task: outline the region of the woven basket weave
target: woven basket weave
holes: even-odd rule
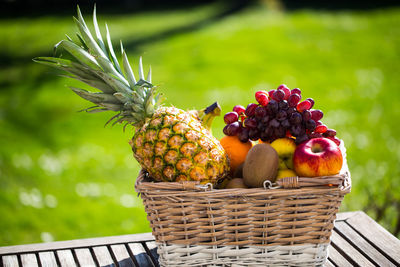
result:
[[[344,195],[350,192],[351,186],[350,174],[347,166],[344,146],[341,146],[344,162],[341,172],[334,176],[313,178],[301,177],[294,177],[278,180],[278,184],[262,188],[217,190],[194,182],[152,182],[145,171],[141,171],[135,185],[137,192],[141,195],[158,248],[160,266],[322,266],[327,259],[327,249],[336,216]]]

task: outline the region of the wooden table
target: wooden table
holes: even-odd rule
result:
[[[138,234],[66,241],[4,247],[0,247],[0,266],[119,266],[123,267],[128,266],[158,266],[156,249],[154,239],[150,233]],[[329,248],[329,257],[325,266],[338,266],[342,267],[349,266],[400,266],[400,241],[361,211],[353,212],[339,213],[331,239],[331,244]]]

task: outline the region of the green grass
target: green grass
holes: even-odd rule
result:
[[[219,4],[189,10],[138,13],[134,15],[106,16],[99,14],[99,20],[108,22],[115,44],[121,39],[129,46],[128,55],[133,63],[142,55],[146,66],[152,63],[153,79],[167,97],[166,103],[185,109],[202,108],[217,100],[225,113],[237,104],[246,105],[252,101],[255,90],[273,88],[282,83],[302,89],[303,95],[316,99],[316,106],[325,112],[324,122],[337,130],[339,137],[345,140],[353,183],[352,193],[346,196],[342,210],[364,210],[392,232],[398,232],[400,201],[400,140],[398,136],[400,112],[399,70],[400,64],[400,9],[331,12],[303,10],[290,13],[270,11],[262,7],[251,8],[205,25],[198,29],[153,39],[162,33],[203,19],[219,11]],[[133,158],[128,142],[133,133],[133,128],[123,132],[121,127],[102,127],[111,114],[89,114],[75,112],[90,105],[76,96],[64,85],[78,85],[77,83],[57,76],[55,71],[31,62],[31,57],[51,55],[53,45],[63,38],[64,34],[74,35],[75,29],[70,17],[47,16],[38,18],[0,20],[0,59],[0,215],[0,245],[7,245],[36,242],[144,232],[150,231],[142,204],[134,191],[134,182],[140,168]],[[223,120],[219,117],[213,125],[213,133],[218,138],[222,137]],[[148,38],[147,42],[137,42],[143,38]]]

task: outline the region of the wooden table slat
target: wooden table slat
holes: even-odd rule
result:
[[[373,263],[378,266],[396,266],[383,255],[374,247],[358,233],[345,222],[340,222],[335,224],[335,230],[348,242],[354,247],[355,247],[365,256]]]
[[[329,259],[325,262],[324,267],[336,267]]]
[[[68,249],[64,249],[66,250],[58,250],[57,249],[56,254],[59,260],[61,267],[70,267],[77,266],[72,251]]]
[[[129,243],[128,245],[130,250],[135,258],[139,266],[150,266],[155,267],[150,257],[147,253],[146,250],[141,243]]]
[[[331,244],[332,245],[328,247],[328,257],[329,261],[335,264],[336,266],[341,267],[352,267],[353,265],[342,255],[337,251],[335,247]]]
[[[37,267],[39,266],[36,255],[31,253],[29,254],[24,254],[20,255],[21,261],[23,267]]]
[[[159,267],[158,258],[159,257],[157,253],[157,246],[155,241],[146,241],[148,242],[143,242],[143,245],[147,252],[147,253],[150,257],[155,267]]]
[[[45,252],[40,252],[39,255],[40,265],[43,267],[53,267],[58,265],[57,262],[55,255],[52,251],[49,251]]]
[[[391,261],[400,266],[400,240],[395,237],[391,234],[385,229],[371,218],[363,212],[354,212],[354,215],[345,221],[362,236],[369,241],[371,245],[375,247],[379,251],[385,254]]]
[[[82,248],[78,249],[75,249],[74,251],[75,253],[80,266],[91,267],[96,267],[96,264],[89,249],[87,248]]]
[[[136,264],[134,264],[134,261],[129,254],[129,253],[125,245],[111,245],[111,249],[114,256],[120,267],[133,266],[141,267]]]
[[[105,246],[100,246],[96,247],[93,247],[93,250],[98,262],[100,266],[115,266],[114,262],[111,256],[107,247]]]
[[[336,245],[336,249],[344,256],[348,259],[352,258],[349,261],[359,266],[366,267],[371,267],[376,266],[372,263],[363,255],[355,248],[350,244],[335,231],[333,231],[331,237],[331,242],[332,242]]]
[[[3,256],[2,258],[3,266],[6,267],[12,267],[19,266],[18,259],[19,258],[15,255],[10,255],[6,256]]]

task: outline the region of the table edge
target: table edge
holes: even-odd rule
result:
[[[110,245],[115,244],[137,242],[143,242],[154,241],[154,238],[151,233],[144,233],[124,235],[103,237],[80,239],[63,241],[59,241],[44,243],[39,243],[19,245],[9,246],[0,247],[0,255],[14,254],[18,254],[32,252],[36,252],[54,250],[61,250],[65,249],[89,247],[102,246]]]

